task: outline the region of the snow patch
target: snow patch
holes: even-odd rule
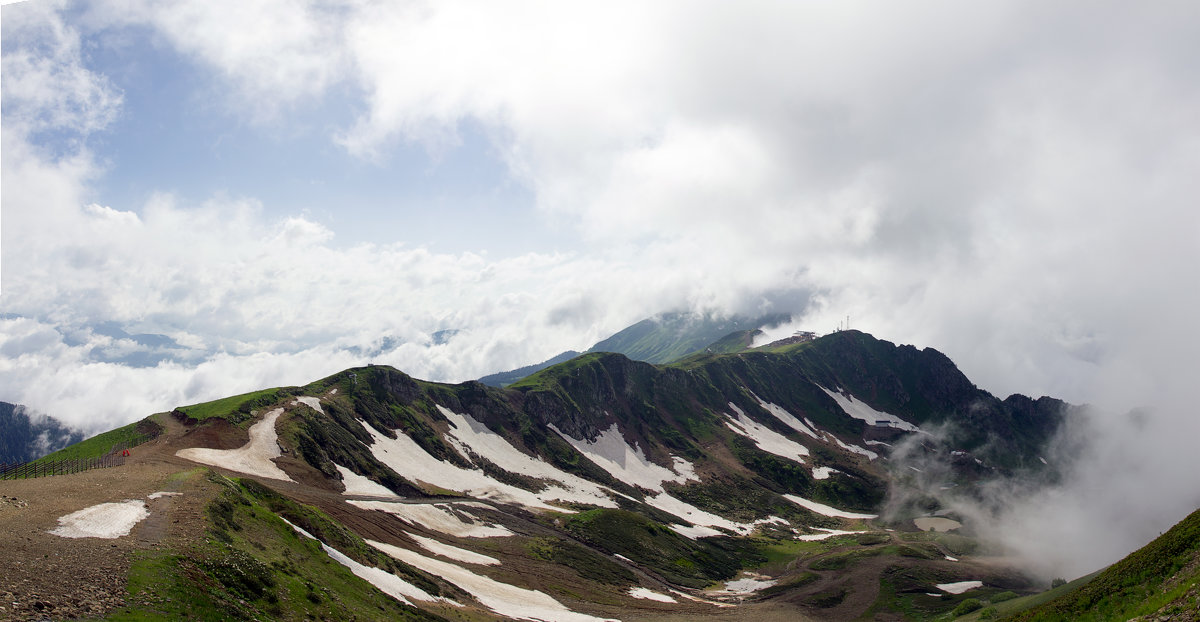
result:
[[[841,471],[830,467],[823,466],[813,467],[812,472],[813,479],[819,480],[828,479],[832,473],[840,473]]]
[[[662,483],[668,481],[683,483],[690,479],[697,480],[693,465],[683,458],[672,456],[674,471],[650,461],[645,456],[640,447],[630,447],[623,437],[617,424],[613,423],[610,427],[599,434],[595,441],[591,441],[575,439],[562,431],[552,424],[547,425],[579,452],[618,480],[631,485],[658,492],[663,492]]]
[[[322,414],[325,414],[321,405],[319,398],[310,396],[301,396],[296,398],[293,404],[302,403]]]
[[[734,580],[726,582],[724,589],[712,592],[714,594],[730,595],[741,594],[749,594],[775,585],[778,581],[762,575],[751,575]]]
[[[875,514],[855,513],[841,510],[791,494],[785,494],[784,497],[789,500],[816,513],[831,517],[854,519],[873,519],[879,516]]]
[[[858,446],[856,445],[845,443],[832,434],[827,435],[838,445],[844,449],[864,456],[871,460],[878,458],[878,454],[874,452]]]
[[[429,602],[445,602],[461,607],[461,604],[443,597],[435,597],[395,575],[378,568],[366,566],[346,556],[339,551],[318,540],[306,531],[281,517],[281,519],[299,533],[308,539],[317,540],[327,555],[350,570],[354,574],[370,583],[385,593],[403,603],[412,606],[410,599]]]
[[[402,431],[396,431],[397,438],[393,439],[381,434],[365,422],[360,422],[373,439],[370,450],[374,457],[405,478],[479,498],[519,504],[532,508],[565,512],[570,510],[548,504],[548,500],[574,501],[609,507],[617,507],[600,486],[574,476],[570,476],[541,461],[522,454],[493,432],[474,431],[464,417],[442,408],[443,413],[458,428],[446,437],[451,444],[466,447],[507,470],[537,477],[547,477],[547,472],[555,472],[576,486],[567,489],[566,484],[550,487],[535,493],[494,479],[479,469],[466,469],[441,460],[428,453]],[[475,426],[484,427],[471,419]],[[510,454],[515,452],[520,458]]]
[[[801,541],[818,541],[837,536],[864,533],[863,531],[849,531],[814,527],[814,529],[825,533],[799,535],[794,538]]]
[[[452,536],[468,538],[503,537],[516,535],[502,525],[484,524],[467,512],[458,508],[469,504],[463,503],[450,504],[446,503],[434,504],[355,500],[348,500],[350,504],[361,509],[382,511],[394,515],[410,525],[418,526]]]
[[[947,555],[943,557],[949,561],[953,562],[957,562],[959,561],[957,558]]]
[[[936,585],[937,588],[945,592],[952,594],[961,594],[972,589],[975,589],[983,586],[983,582],[975,580],[977,581],[964,581],[951,583],[939,584]]]
[[[428,558],[417,553],[381,542],[366,540],[368,544],[398,560],[448,581],[469,593],[482,604],[500,615],[523,620],[552,620],[564,622],[600,622],[605,619],[571,611],[559,602],[543,592],[522,588],[497,581],[454,564]]]
[[[113,539],[128,535],[134,526],[150,514],[142,500],[126,500],[118,503],[101,503],[63,516],[58,519],[59,526],[49,533],[67,538],[90,538]]]
[[[675,524],[670,524],[669,528],[679,534],[689,539],[694,540],[703,537],[720,536],[727,535],[726,533],[709,527],[701,526],[691,526]]]
[[[159,491],[151,494],[147,496],[148,499],[153,500],[158,499],[163,497],[182,496],[183,493],[175,492]]]
[[[733,604],[717,602],[699,598],[676,589],[670,589],[672,593],[691,601],[698,602],[722,608],[727,608],[736,607]]]
[[[731,430],[754,441],[759,448],[770,453],[802,463],[809,454],[808,448],[766,427],[751,419],[737,406],[729,401],[728,406],[736,413],[736,417],[731,416],[724,422]]]
[[[919,432],[920,428],[895,415],[876,410],[860,400],[855,400],[854,396],[849,396],[820,387],[827,394],[833,398],[847,415],[865,422],[869,425],[883,425],[887,427],[892,427],[911,432]]]
[[[663,594],[641,587],[632,587],[627,593],[630,597],[668,603],[674,603],[678,602],[673,597]]]
[[[762,407],[782,422],[797,431],[807,435],[817,440],[822,440],[810,422],[803,422],[799,419],[778,405],[764,401],[752,392],[750,393],[759,404]]]
[[[404,532],[409,537],[413,539],[419,546],[433,554],[466,563],[480,565],[499,565],[500,561],[495,558],[477,553],[440,542],[434,539]]]
[[[736,522],[702,510],[664,492],[651,497],[646,497],[645,502],[651,506],[669,513],[685,520],[689,523],[698,527],[710,527],[728,529],[746,536],[753,531],[753,526]],[[671,528],[684,535],[688,535],[673,525]],[[704,535],[725,535],[720,532],[715,533],[707,533]]]
[[[200,448],[189,448],[176,451],[176,456],[192,461],[261,477],[291,482],[291,478],[271,460],[280,457],[282,453],[277,443],[275,424],[278,418],[283,412],[283,408],[277,408],[267,413],[262,420],[252,426],[249,431],[249,440],[247,444],[237,449],[227,450]]]
[[[616,507],[616,503],[609,497],[608,490],[592,482],[559,469],[540,458],[525,454],[502,437],[468,415],[459,414],[438,405],[438,409],[456,428],[447,435],[456,439],[479,455],[505,470],[536,478],[552,480],[559,484],[538,494],[541,500],[559,500],[611,507]]]
[[[335,463],[334,465],[341,475],[345,489],[342,494],[347,495],[380,496],[388,497],[398,497],[394,492],[382,485],[366,477],[357,474],[347,468]]]

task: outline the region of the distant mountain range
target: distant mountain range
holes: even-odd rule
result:
[[[83,436],[82,432],[68,427],[48,416],[31,413],[23,406],[0,401],[0,463],[18,463],[33,460],[52,452],[82,440]]]
[[[789,314],[770,314],[754,318],[736,315],[729,317],[686,312],[666,313],[640,321],[593,345],[586,353],[609,352],[622,354],[634,360],[655,364],[664,364],[703,350],[731,334],[749,334],[761,328],[778,326],[791,320]],[[482,377],[478,380],[490,386],[501,387],[511,384],[535,372],[578,356],[579,352],[567,351],[540,363]]]

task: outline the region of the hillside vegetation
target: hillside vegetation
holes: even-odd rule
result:
[[[1019,572],[974,559],[980,548],[967,527],[953,535],[922,532],[911,519],[941,509],[936,497],[878,518],[888,496],[909,487],[911,469],[889,449],[917,437],[926,455],[950,463],[943,482],[964,494],[986,478],[1015,477],[1039,466],[1043,443],[1072,412],[1060,401],[1013,396],[1003,401],[977,388],[940,352],[892,344],[854,330],[765,351],[745,348],[746,334],[672,365],[654,365],[614,353],[591,352],[536,372],[506,388],[421,381],[388,366],[355,367],[302,386],[274,388],[174,409],[74,446],[75,453],[106,451],[116,441],[138,442],[126,466],[76,480],[110,478],[131,489],[109,503],[145,503],[150,517],[129,536],[146,545],[129,545],[128,598],[107,616],[135,620],[168,617],[269,619],[400,619],[406,617],[568,619],[724,615],[750,620],[767,611],[802,618],[838,620],[880,615],[922,620],[1034,592],[1035,584]],[[42,551],[54,551],[53,522],[78,509],[73,491],[56,499],[61,509],[36,530]],[[154,490],[182,478],[194,480],[198,462],[205,476],[189,498],[156,498]],[[407,586],[407,601],[375,590],[359,577]],[[920,425],[962,429],[942,437],[916,431]],[[103,487],[83,488],[89,498],[102,497]],[[197,507],[168,519],[172,507]]]

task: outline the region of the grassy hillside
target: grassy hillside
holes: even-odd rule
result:
[[[102,433],[66,447],[43,457],[39,461],[52,461],[97,458],[109,453],[116,447],[134,447],[157,436],[161,432],[162,426],[154,420],[160,415],[154,415],[142,420]]]
[[[791,318],[785,314],[776,314],[753,318],[738,316],[723,318],[686,313],[668,313],[639,322],[594,345],[588,352],[612,352],[624,354],[632,359],[656,364],[667,363],[703,349],[734,331],[748,330],[777,325]]]
[[[292,502],[252,480],[231,480],[212,474],[209,480],[222,489],[207,508],[207,537],[184,549],[150,549],[139,552],[130,571],[128,605],[106,618],[119,621],[177,619],[200,620],[288,620],[339,619],[439,620],[438,616],[397,602],[355,575],[343,565],[332,562],[316,541],[303,537],[280,519],[280,515],[317,536],[355,560],[397,572],[435,594],[441,589],[436,582],[412,569],[403,569],[318,510]]]
[[[1106,569],[1085,585],[1052,601],[1011,618],[1022,621],[1052,622],[1077,620],[1090,621],[1126,620],[1146,616],[1150,619],[1195,619],[1200,611],[1200,510],[1196,510],[1154,541]]]

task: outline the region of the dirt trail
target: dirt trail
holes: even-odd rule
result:
[[[125,605],[128,573],[135,550],[161,547],[171,537],[181,542],[193,537],[190,527],[200,520],[209,495],[196,479],[174,475],[192,470],[194,466],[173,457],[173,449],[158,440],[134,448],[124,466],[93,470],[75,474],[23,480],[0,481],[0,541],[0,619],[61,619],[77,617],[97,617]],[[128,499],[143,499],[151,513],[128,536],[112,539],[86,538],[66,539],[49,532],[59,525],[56,518],[101,503],[122,501]],[[161,491],[179,492],[183,495],[148,499],[149,494]]]

